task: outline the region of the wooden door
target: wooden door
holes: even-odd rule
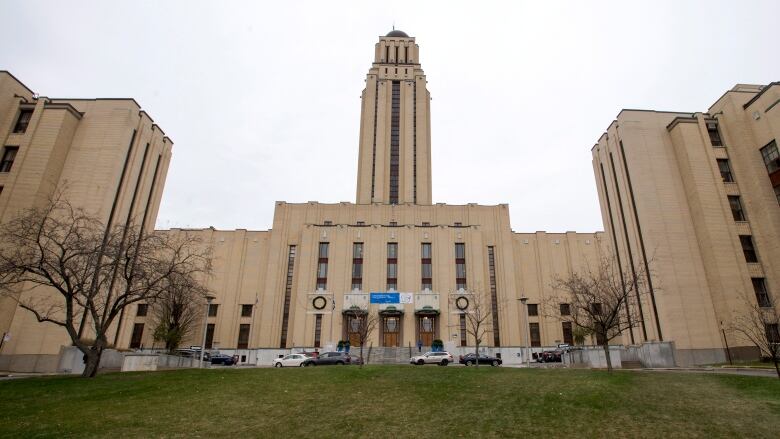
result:
[[[420,316],[418,319],[418,329],[423,346],[432,346],[432,343],[435,338],[435,317],[431,316]]]
[[[395,347],[399,346],[399,333],[401,324],[400,323],[400,317],[396,316],[387,316],[383,318],[383,346],[388,347]]]

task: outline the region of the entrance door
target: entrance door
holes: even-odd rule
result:
[[[383,346],[388,347],[395,347],[399,346],[399,338],[400,324],[400,317],[396,316],[385,316],[382,318],[383,322]]]
[[[350,347],[360,347],[360,336],[361,324],[362,316],[358,316],[350,315],[347,321],[347,338],[350,344]]]
[[[419,316],[418,319],[418,329],[423,346],[431,346],[433,341],[435,337],[435,324],[436,324],[434,316]]]

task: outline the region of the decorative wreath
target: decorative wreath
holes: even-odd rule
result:
[[[461,296],[456,299],[455,303],[457,308],[462,311],[463,310],[467,309],[469,305],[469,300],[465,296]]]
[[[327,301],[325,297],[321,296],[316,296],[312,301],[312,305],[315,309],[320,310],[324,309],[326,307]]]

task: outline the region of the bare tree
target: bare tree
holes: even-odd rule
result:
[[[466,324],[466,332],[475,339],[475,365],[479,367],[479,348],[486,334],[493,333],[493,315],[491,306],[484,300],[483,295],[476,291],[466,292],[465,296],[469,301],[468,307],[461,314],[465,316]]]
[[[165,287],[152,304],[152,311],[154,326],[154,340],[163,342],[167,351],[173,353],[180,345],[181,341],[187,338],[192,332],[200,316],[209,290],[191,276],[183,275],[177,273],[165,280]]]
[[[736,317],[732,325],[731,329],[743,336],[758,348],[762,357],[767,358],[773,362],[779,380],[780,378],[780,327],[780,313],[775,306],[761,307],[758,302],[744,295],[743,300],[745,304],[744,311]]]
[[[358,334],[359,348],[360,367],[362,367],[364,363],[363,350],[365,345],[369,340],[373,333],[375,331],[380,319],[378,314],[373,314],[368,311],[350,311],[352,314],[350,323],[355,325],[351,328],[352,332]]]
[[[94,216],[73,206],[59,194],[41,207],[27,209],[0,227],[0,294],[14,299],[20,307],[32,313],[39,322],[47,322],[61,327],[67,332],[73,343],[84,355],[85,363],[84,377],[93,377],[97,372],[103,350],[109,346],[107,334],[112,325],[127,306],[140,302],[153,302],[166,289],[169,279],[176,276],[194,276],[210,272],[211,261],[209,249],[201,246],[196,238],[186,235],[148,234],[134,224],[107,226]],[[83,335],[85,326],[90,331]]]
[[[609,342],[627,331],[642,324],[636,319],[632,319],[630,310],[637,306],[642,295],[648,274],[643,270],[622,273],[613,257],[605,257],[599,261],[598,265],[594,270],[589,266],[579,272],[575,272],[565,277],[557,277],[553,282],[553,289],[563,292],[563,295],[555,295],[545,301],[546,314],[564,320],[570,321],[584,333],[595,335],[597,344],[602,346],[605,353],[608,371],[613,371],[609,350]],[[557,312],[561,303],[570,303],[570,316],[562,316]]]

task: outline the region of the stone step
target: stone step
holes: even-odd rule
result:
[[[621,367],[624,369],[639,369],[643,368],[643,367],[640,361],[628,360],[623,360],[625,361],[621,361]]]

